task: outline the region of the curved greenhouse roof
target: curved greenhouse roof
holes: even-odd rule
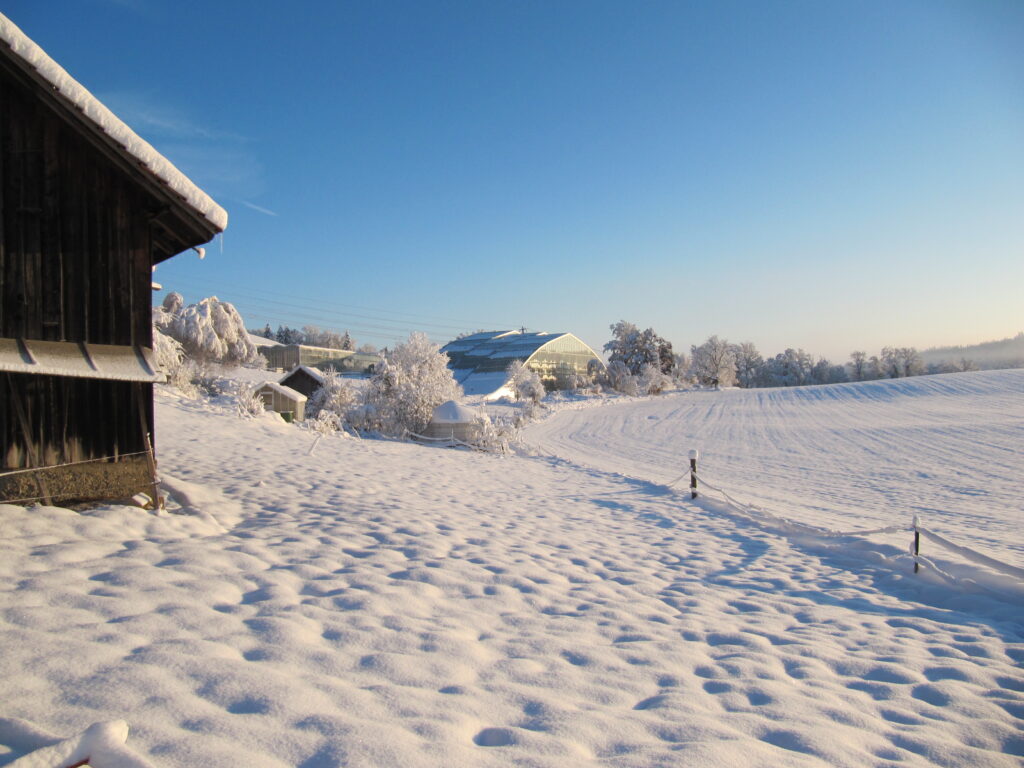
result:
[[[600,358],[587,344],[571,333],[528,332],[520,330],[481,332],[457,339],[444,346],[440,351],[449,355],[449,365],[455,378],[462,386],[466,394],[489,394],[498,390],[507,382],[506,371],[513,361],[518,360],[539,373],[547,388],[556,389],[568,386],[568,374],[586,374],[592,361],[602,362]]]

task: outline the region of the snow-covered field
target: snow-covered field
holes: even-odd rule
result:
[[[524,431],[535,455],[500,457],[376,440],[326,438],[310,456],[311,435],[272,416],[243,422],[225,405],[158,394],[158,451],[177,513],[160,517],[124,506],[78,512],[0,506],[0,663],[4,717],[24,718],[61,735],[80,731],[94,721],[126,719],[132,728],[128,743],[156,766],[926,766],[1017,766],[1024,754],[1024,598],[1006,579],[1000,592],[911,570],[908,532],[836,539],[785,533],[705,496],[695,502],[663,485],[683,472],[688,448],[702,449],[701,472],[738,499],[791,518],[845,530],[908,522],[914,512],[939,533],[1017,566],[1022,565],[1020,477],[1024,477],[1024,372],[990,372],[798,390],[703,392],[565,408]],[[972,567],[925,544],[926,552],[961,575]]]
[[[757,390],[697,391],[640,400],[623,407],[612,402],[596,411],[589,407],[528,427],[527,440],[541,451],[580,464],[655,482],[670,482],[687,469],[689,448],[701,451],[699,474],[739,498],[809,523],[846,529],[909,522],[916,513],[924,523],[963,536],[991,553],[1024,563],[1024,369],[921,377],[850,384]]]

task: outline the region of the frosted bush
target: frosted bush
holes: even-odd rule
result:
[[[638,391],[636,378],[630,372],[626,364],[619,360],[616,360],[609,363],[605,372],[605,383],[611,389],[617,392],[628,395],[636,395]]]
[[[236,403],[236,408],[238,415],[242,418],[254,418],[263,414],[266,408],[263,398],[257,393],[258,385],[252,384],[241,387],[237,396]]]
[[[381,424],[375,406],[364,402],[355,406],[348,412],[347,419],[348,423],[351,427],[359,432],[377,432],[381,431]]]
[[[200,362],[188,361],[192,375],[191,382],[198,391],[209,397],[215,397],[225,394],[231,386],[231,381],[224,378],[219,369],[207,362]]]
[[[535,419],[539,412],[543,412],[543,408],[540,403],[532,400],[527,400],[522,403],[521,409],[515,415],[513,425],[518,428],[524,426]]]
[[[197,388],[193,382],[195,375],[195,368],[191,361],[186,359],[182,345],[169,336],[154,327],[153,332],[153,345],[156,364],[160,370],[167,378],[166,383],[171,387],[190,397],[194,397],[197,392]]]
[[[538,373],[525,365],[519,360],[514,360],[507,369],[509,380],[508,385],[517,400],[528,401],[537,403],[543,398],[545,391],[542,381]]]
[[[489,452],[507,453],[511,444],[518,439],[518,430],[513,423],[502,420],[492,420],[483,415],[477,421],[477,437],[475,441],[475,446]]]
[[[311,419],[316,419],[324,414],[331,414],[341,422],[347,419],[349,411],[357,404],[357,393],[353,386],[333,369],[328,369],[323,375],[323,385],[315,391],[308,401],[306,409],[306,418]]]
[[[646,364],[641,368],[640,374],[637,380],[637,386],[640,392],[650,395],[656,394],[660,394],[672,385],[672,378],[668,375],[662,372],[658,365]]]
[[[373,424],[373,428],[385,434],[397,436],[409,432],[420,433],[426,428],[436,407],[450,400],[460,400],[463,394],[447,365],[447,356],[441,353],[439,346],[431,342],[424,333],[412,333],[407,342],[398,344],[377,366],[374,374],[368,383],[365,404],[371,408],[363,412],[361,417],[364,423]]]
[[[329,410],[321,410],[315,418],[308,420],[309,429],[314,432],[324,436],[338,432],[342,430],[342,420],[337,414]]]

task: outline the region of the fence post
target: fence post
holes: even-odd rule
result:
[[[697,449],[692,449],[689,451],[690,473],[690,477],[691,499],[696,499],[698,495],[697,490],[697,476],[696,478],[697,460],[699,457],[699,453]]]
[[[913,521],[914,535],[913,549],[914,557],[914,573],[919,573],[919,562],[918,558],[920,547],[920,540],[919,519],[917,515],[914,515]]]

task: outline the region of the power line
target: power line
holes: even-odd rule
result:
[[[405,341],[409,333],[372,331],[361,327],[348,324],[340,330],[347,330],[355,333],[360,336],[365,335],[375,339],[383,339],[393,341]],[[263,320],[287,326],[296,322],[295,317],[286,317],[265,312],[257,308],[256,311]],[[446,343],[448,339],[440,340],[427,334],[432,342],[440,344]],[[338,328],[328,328],[328,330],[339,330]],[[413,327],[408,332],[416,331]]]
[[[470,327],[505,328],[517,327],[517,323],[499,323],[476,321],[466,321],[426,314],[395,311],[389,309],[348,304],[341,302],[333,303],[329,306],[322,302],[302,296],[229,284],[225,286],[236,294],[252,299],[275,303],[286,307],[302,309],[312,306],[331,312],[336,317],[354,317],[391,323],[390,317],[403,316],[415,319],[421,324],[444,329],[462,331]],[[388,316],[383,317],[347,312],[338,312],[338,307],[381,313]],[[188,285],[194,290],[208,284],[186,279],[175,281]],[[280,300],[283,298],[291,298],[304,302],[299,304]],[[449,321],[447,323],[429,322],[431,320]]]

